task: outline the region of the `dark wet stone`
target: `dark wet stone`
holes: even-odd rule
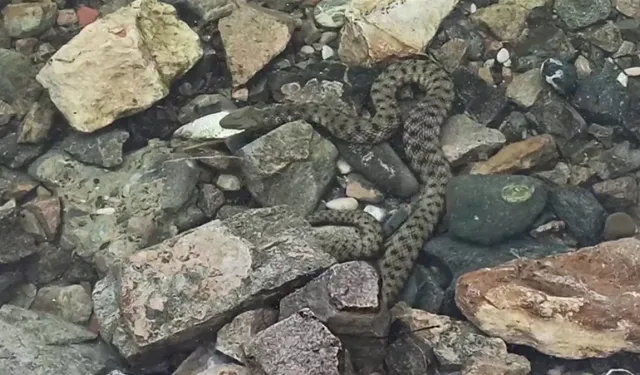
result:
[[[438,313],[444,298],[444,291],[441,285],[441,280],[434,273],[432,269],[429,269],[421,265],[417,265],[414,269],[410,277],[407,282],[403,293],[402,300],[406,302],[412,307],[427,311],[433,313]]]
[[[457,96],[461,101],[463,106],[467,112],[483,125],[487,125],[501,120],[501,117],[507,107],[508,101],[505,95],[505,89],[493,87],[467,69],[465,68],[459,68],[451,75],[458,94]]]
[[[577,90],[574,95],[572,102],[578,109],[584,113],[589,121],[601,123],[618,123],[620,120],[629,100],[625,88],[617,82],[617,76],[622,71],[613,64],[606,62],[603,68],[587,77],[580,83]]]
[[[554,4],[554,10],[570,29],[575,30],[591,25],[599,21],[605,20],[609,15],[611,11],[611,4],[610,0],[556,0]]]
[[[375,145],[350,144],[340,141],[336,141],[335,144],[344,160],[364,176],[370,181],[384,190],[398,197],[410,197],[418,192],[419,186],[418,181],[411,171],[400,158],[390,145],[386,142]]]
[[[610,149],[602,151],[592,157],[588,160],[588,164],[597,174],[601,179],[609,179],[623,176],[640,168],[640,150],[631,147],[630,141],[623,141]]]
[[[547,189],[541,180],[532,177],[516,175],[509,176],[479,175],[455,176],[448,185],[446,200],[448,205],[447,211],[450,216],[449,221],[449,228],[452,235],[470,242],[487,245],[498,243],[510,237],[523,232],[530,228],[534,221],[544,208],[547,200]]]
[[[568,187],[560,187],[552,189],[550,193],[550,204],[557,217],[565,222],[569,231],[576,239],[581,246],[591,246],[600,242],[605,220],[607,215],[606,211],[590,191],[579,187],[570,186]]]
[[[525,139],[529,134],[529,123],[526,116],[522,113],[517,111],[513,111],[508,115],[499,127],[498,130],[504,134],[506,138],[508,143],[520,141]]]
[[[0,264],[12,263],[20,260],[38,252],[38,247],[33,236],[23,230],[20,222],[19,209],[7,203],[2,207],[0,207],[0,243],[2,243],[0,250]]]
[[[577,55],[578,51],[574,48],[569,39],[562,29],[556,27],[550,24],[545,24],[531,29],[526,39],[518,44],[513,54],[514,68],[515,72],[524,72],[535,68],[539,68],[544,61],[548,58],[555,58],[564,61],[571,61]]]
[[[560,152],[566,157],[572,153],[568,150],[572,147],[571,140],[586,133],[587,128],[587,124],[580,114],[574,108],[569,105],[559,96],[553,92],[549,91],[540,96],[528,113],[527,117],[531,122],[535,124],[538,133],[547,133],[553,135]]]
[[[123,130],[116,129],[103,132],[96,134],[84,134],[76,132],[70,133],[62,143],[62,148],[67,152],[74,156],[76,159],[88,164],[92,164],[107,168],[118,166],[123,162],[123,145],[129,138],[129,133]]]
[[[15,271],[0,272],[0,305],[9,302],[15,295],[16,287],[19,283],[23,282],[24,278],[21,272]]]
[[[435,360],[432,348],[424,341],[412,334],[407,332],[391,343],[388,349],[388,352],[385,358],[385,363],[388,369],[388,375],[408,375],[429,374]]]
[[[605,222],[605,226],[603,232],[603,238],[605,241],[609,241],[632,236],[636,233],[637,226],[633,218],[625,212],[617,212],[608,216]]]

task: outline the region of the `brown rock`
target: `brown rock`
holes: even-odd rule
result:
[[[590,357],[605,357],[620,351],[640,352],[640,242],[637,238],[629,238],[604,243],[566,254],[557,255],[538,260],[520,259],[492,268],[485,268],[462,275],[457,281],[455,299],[457,305],[465,316],[487,334],[499,337],[510,343],[528,345],[546,354],[563,358],[578,359]]]
[[[507,174],[531,169],[535,167],[544,166],[557,159],[558,155],[555,142],[552,136],[547,134],[531,137],[525,140],[507,145],[487,161],[477,163],[471,170],[470,174]]]
[[[281,53],[285,48],[290,39],[293,28],[293,23],[286,14],[270,10],[249,4],[242,4],[234,10],[230,16],[223,18],[219,21],[219,30],[226,54],[227,63],[230,70],[234,88],[244,84],[260,70],[274,57]]]

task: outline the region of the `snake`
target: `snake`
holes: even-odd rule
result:
[[[423,246],[433,235],[445,208],[445,193],[451,174],[450,166],[440,146],[440,130],[452,107],[455,96],[454,85],[446,71],[434,59],[414,58],[392,60],[373,81],[369,93],[376,114],[368,118],[347,113],[329,105],[315,102],[270,104],[264,107],[248,106],[234,110],[221,119],[219,123],[222,128],[259,132],[268,132],[283,124],[298,120],[302,120],[325,129],[332,136],[346,142],[373,145],[387,141],[402,127],[402,144],[409,164],[420,184],[418,195],[411,207],[408,217],[397,230],[385,239],[381,223],[371,215],[361,210],[326,210],[313,212],[305,218],[312,225],[345,225],[355,227],[359,234],[357,237],[333,237],[322,244],[323,248],[339,262],[375,257],[381,280],[380,292],[381,306],[390,308],[398,301],[411,274]],[[424,91],[424,98],[411,105],[404,120],[396,98],[398,89],[409,84],[416,85]]]

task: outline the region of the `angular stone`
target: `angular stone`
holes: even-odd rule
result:
[[[371,372],[376,371],[384,355],[385,339],[379,339],[386,337],[389,331],[389,325],[388,314],[379,314],[378,289],[378,274],[373,266],[363,261],[350,261],[333,266],[321,275],[303,287],[283,298],[280,303],[280,321],[295,314],[302,309],[309,308],[319,320],[329,328],[341,341],[350,354],[354,365],[360,371]]]
[[[636,266],[640,261],[640,240],[632,238],[606,242],[570,253],[537,260],[519,259],[497,267],[478,270],[462,275],[458,280],[456,288],[456,304],[467,318],[482,330],[509,343],[531,346],[543,353],[561,358],[576,359],[609,356],[620,351],[640,353],[640,283]]]
[[[594,245],[600,241],[605,220],[607,215],[606,211],[590,191],[576,186],[561,187],[551,189],[549,200],[550,205],[557,217],[565,222],[570,232],[582,246],[587,246]]]
[[[474,165],[470,172],[472,174],[505,174],[529,170],[535,167],[541,167],[552,163],[559,157],[554,139],[551,135],[543,134],[543,135],[531,137],[525,140],[510,144],[504,147],[488,160]]]
[[[58,14],[58,9],[55,2],[49,2],[44,1],[40,2],[33,2],[10,4],[5,7],[2,11],[4,26],[10,36],[14,38],[25,38],[39,35],[50,28],[55,24]]]
[[[0,367],[3,375],[48,375],[55,374],[78,375],[96,374],[103,371],[108,362],[117,360],[117,356],[102,340],[96,340],[97,334],[90,332],[84,327],[67,322],[51,314],[23,309],[19,307],[6,304],[0,307],[0,352]]]
[[[311,125],[303,121],[296,121],[281,126],[245,146],[239,151],[238,155],[242,160],[242,169],[247,187],[254,197],[265,206],[288,205],[298,212],[305,216],[314,210],[322,194],[335,176],[335,163],[338,157],[338,151],[334,145],[315,131]]]
[[[592,187],[593,192],[595,196],[605,208],[611,211],[621,211],[630,206],[635,205],[638,201],[638,188],[636,180],[630,176],[625,176],[615,179],[602,181],[594,184]]]
[[[340,340],[307,309],[303,309],[284,320],[275,324],[261,332],[245,346],[246,362],[252,373],[277,374],[308,374],[339,375],[345,374],[345,368],[349,365]]]
[[[29,58],[14,50],[0,48],[0,99],[12,106],[13,111],[20,115],[24,115],[36,101],[42,91],[42,88],[35,79],[37,72],[35,67]]]
[[[49,92],[52,101],[67,119],[72,127],[82,132],[93,132],[110,124],[116,119],[143,111],[168,94],[171,82],[188,71],[203,54],[198,35],[179,19],[173,6],[153,0],[136,0],[131,4],[105,16],[88,25],[69,42],[59,49],[39,73],[36,78]]]
[[[227,65],[230,69],[233,82],[233,86],[243,85],[260,70],[274,57],[281,53],[287,45],[293,30],[291,18],[286,14],[249,4],[242,4],[234,9],[231,15],[220,20],[218,27],[226,55]]]
[[[91,297],[82,286],[77,284],[62,287],[60,286],[49,286],[39,289],[31,309],[36,310],[45,311],[61,317],[67,321],[78,324],[86,323],[90,318],[93,308]]]
[[[506,92],[506,96],[522,108],[530,108],[535,102],[543,88],[542,82],[539,69],[532,69],[524,73],[515,76],[512,81],[508,86]]]
[[[216,334],[215,349],[224,354],[240,362],[243,362],[244,353],[243,348],[244,343],[248,342],[260,332],[278,321],[278,313],[276,309],[262,308],[260,309],[247,311],[238,315],[229,323],[223,326]]]
[[[506,141],[505,136],[498,130],[487,127],[476,122],[466,115],[455,115],[450,117],[442,128],[441,141],[441,147],[445,156],[451,165],[455,167],[472,161],[485,160],[496,150],[500,148]]]
[[[333,264],[335,260],[321,250],[306,221],[283,206],[245,211],[223,221],[215,220],[185,232],[160,244],[141,250],[124,260],[119,273],[119,301],[122,317],[120,324],[114,335],[114,342],[126,358],[143,358],[156,345],[177,345],[217,330],[234,316],[244,306],[273,301],[305,283],[310,277]]]
[[[491,32],[497,36],[499,40],[508,41],[514,41],[520,36],[526,25],[526,17],[529,12],[529,10],[517,4],[512,4],[501,3],[494,4],[478,9],[478,11],[472,15],[472,19],[478,20],[487,25]]]
[[[575,30],[595,23],[608,17],[612,8],[610,0],[558,0],[554,2],[554,10],[567,25],[571,29]]]

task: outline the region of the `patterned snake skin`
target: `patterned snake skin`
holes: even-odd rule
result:
[[[300,119],[322,126],[334,136],[347,142],[373,144],[388,140],[401,125],[401,120],[396,95],[398,88],[410,83],[418,84],[426,93],[425,100],[414,105],[404,123],[403,142],[409,162],[421,183],[418,200],[414,203],[411,214],[399,229],[387,239],[378,264],[382,280],[382,304],[389,308],[396,302],[413,268],[424,242],[431,236],[444,210],[446,186],[451,176],[450,167],[440,148],[440,127],[448,115],[455,95],[452,83],[445,71],[432,61],[412,59],[396,61],[377,77],[371,88],[371,98],[376,110],[375,116],[370,119],[356,117],[341,112],[332,107],[314,103],[302,103],[271,105],[265,108],[245,107],[228,114],[220,123],[223,128],[248,130],[264,132],[271,130],[282,124]],[[308,221],[313,225],[333,224],[355,226],[361,237],[344,239],[332,239],[324,248],[340,262],[349,260],[380,256],[383,238],[380,224],[370,215],[361,211],[324,211],[310,215]]]

